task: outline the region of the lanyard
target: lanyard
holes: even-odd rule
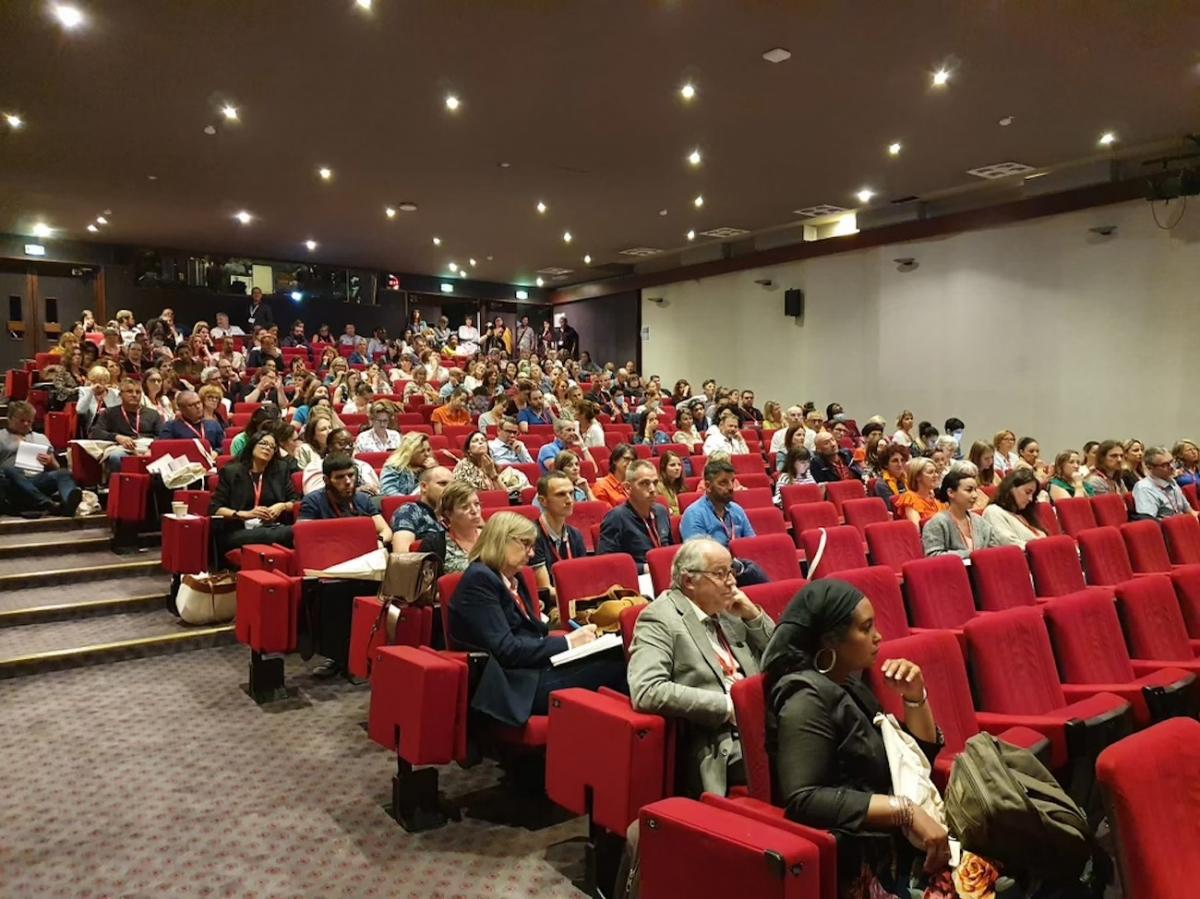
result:
[[[650,518],[644,520],[639,518],[646,529],[650,540],[654,548],[661,548],[661,538],[657,530],[654,516],[652,510]]]
[[[135,418],[131,421],[128,411],[122,407],[122,412],[128,425],[130,426],[133,431],[133,436],[137,437],[140,432],[141,409],[139,405]]]
[[[256,481],[252,476],[251,479],[254,491],[254,507],[257,507],[261,505],[261,498],[263,490],[264,475],[260,475]]]
[[[518,589],[506,578],[504,578],[506,586],[520,614],[527,620],[532,620],[529,612],[524,603]]]
[[[539,516],[538,525],[548,543],[548,547],[553,557],[553,563],[563,560],[569,560],[573,559],[568,533],[565,525],[558,542],[545,527],[543,518]]]
[[[180,421],[194,433],[195,433],[198,439],[202,440],[206,440],[204,433],[202,423],[200,428],[197,428],[185,419],[180,418]]]
[[[716,655],[724,676],[728,679],[736,679],[738,668],[736,660],[720,625],[720,621],[714,618],[711,625],[714,632],[720,648]]]

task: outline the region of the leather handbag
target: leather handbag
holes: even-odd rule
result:
[[[578,599],[572,603],[573,620],[582,625],[592,624],[596,626],[598,634],[616,633],[620,631],[619,616],[624,609],[647,604],[647,599],[635,591],[615,584],[602,594]]]
[[[236,576],[231,572],[224,571],[206,575],[185,575],[182,579],[175,601],[180,618],[186,623],[194,625],[206,625],[233,621],[236,613]]]

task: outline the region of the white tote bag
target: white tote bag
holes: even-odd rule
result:
[[[932,781],[930,763],[911,735],[903,729],[891,714],[877,713],[873,722],[880,730],[887,756],[891,775],[893,795],[909,799],[945,827],[946,821],[943,800]],[[907,830],[905,835],[916,848],[924,848]]]

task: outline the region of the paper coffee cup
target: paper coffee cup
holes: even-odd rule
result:
[[[174,515],[178,517],[185,517],[188,513],[188,508],[187,503],[175,501],[176,502],[172,502],[172,510]]]

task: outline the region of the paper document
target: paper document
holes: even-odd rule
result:
[[[372,580],[381,581],[387,565],[388,551],[381,547],[369,553],[328,567],[324,569],[306,569],[304,573],[308,577],[319,577]]]
[[[652,579],[649,573],[642,573],[638,577],[639,592],[649,599],[653,600],[655,596]]]
[[[36,473],[42,472],[45,467],[36,457],[40,454],[53,452],[50,447],[26,441],[20,441],[14,463],[17,468]]]
[[[551,657],[551,664],[555,667],[605,651],[623,646],[619,632],[601,636],[591,642],[576,648],[567,650]]]

